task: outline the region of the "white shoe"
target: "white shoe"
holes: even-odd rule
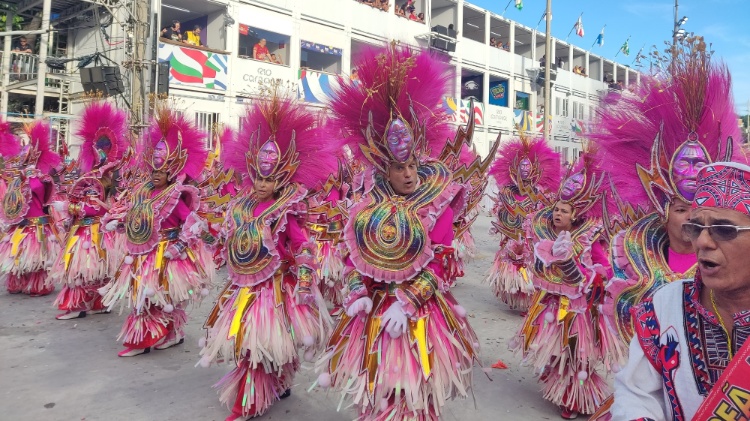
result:
[[[176,334],[172,332],[166,336],[164,340],[156,345],[154,346],[158,350],[162,350],[184,343],[184,336]]]
[[[83,318],[87,315],[86,311],[71,311],[73,312],[68,312],[57,315],[56,318],[58,320],[68,320],[72,319]]]

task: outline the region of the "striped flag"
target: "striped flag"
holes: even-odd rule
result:
[[[584,28],[582,22],[582,16],[579,16],[578,20],[575,25],[576,33],[579,37],[584,37]]]

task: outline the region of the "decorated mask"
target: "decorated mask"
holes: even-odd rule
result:
[[[94,146],[97,156],[97,160],[96,167],[100,166],[106,163],[109,154],[112,148],[112,143],[109,138],[105,137],[100,137],[96,142]]]
[[[691,133],[687,141],[682,144],[673,155],[671,164],[672,172],[672,182],[673,186],[681,196],[692,202],[696,189],[696,181],[698,172],[704,167],[710,164],[711,160],[709,155],[702,144],[698,142],[696,133]]]
[[[406,162],[410,157],[412,152],[413,136],[409,127],[401,118],[395,118],[389,125],[386,137],[388,149],[397,162]]]
[[[581,191],[583,187],[585,182],[585,176],[579,172],[572,175],[565,180],[563,184],[560,196],[561,200],[567,201],[573,199]]]
[[[165,140],[163,139],[158,142],[154,148],[152,159],[152,166],[154,170],[161,170],[165,166],[169,153],[168,146]]]
[[[521,161],[518,166],[518,173],[522,181],[528,181],[531,174],[532,168],[532,163],[528,157],[524,157]]]
[[[272,138],[265,142],[258,153],[256,167],[257,165],[258,172],[261,177],[266,178],[270,177],[275,171],[279,163],[280,155],[279,147]]]

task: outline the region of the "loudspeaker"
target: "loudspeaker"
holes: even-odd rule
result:
[[[84,91],[88,92],[93,91],[99,91],[105,96],[120,94],[124,92],[124,87],[121,76],[119,67],[109,66],[111,67],[100,67],[84,68],[80,69],[81,73],[81,81]]]
[[[437,33],[448,36],[448,28],[444,26],[440,25],[436,25],[438,26],[434,26],[431,28],[432,32]]]
[[[431,47],[437,49],[448,52],[455,52],[456,44],[457,43],[434,37],[431,41]]]
[[[156,90],[157,94],[169,94],[169,77],[171,69],[170,62],[166,61],[158,63],[158,80],[156,84]]]

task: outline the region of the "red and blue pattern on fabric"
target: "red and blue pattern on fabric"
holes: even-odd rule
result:
[[[698,175],[698,185],[692,207],[704,207],[729,209],[750,215],[750,167],[735,163],[719,163],[702,168]]]

